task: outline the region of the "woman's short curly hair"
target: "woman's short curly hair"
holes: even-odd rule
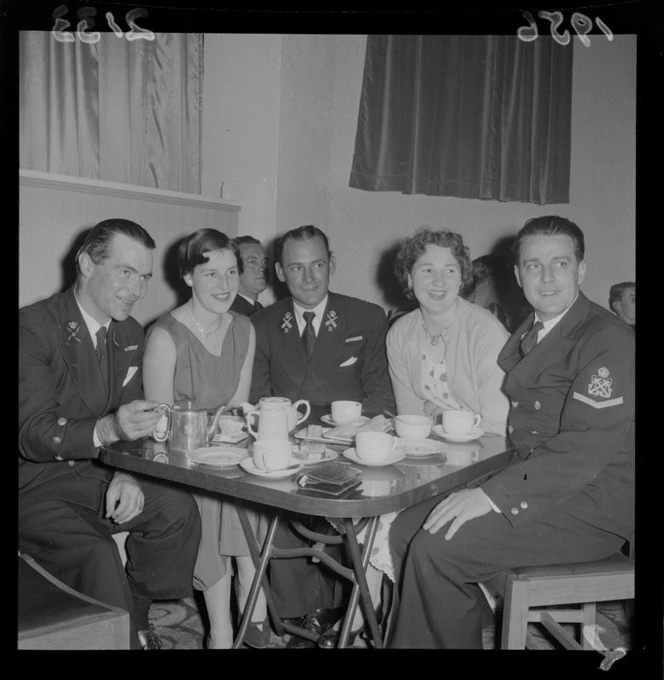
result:
[[[466,286],[472,281],[472,264],[469,250],[464,244],[461,235],[447,230],[435,230],[427,226],[423,226],[418,229],[413,236],[403,239],[399,248],[396,258],[394,272],[401,285],[405,295],[409,298],[413,297],[412,291],[408,284],[408,277],[417,261],[425,251],[427,246],[432,245],[450,249],[461,269],[461,288]]]

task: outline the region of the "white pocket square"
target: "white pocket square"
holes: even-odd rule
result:
[[[138,349],[138,345],[132,345],[124,348],[124,352],[136,350]]]
[[[138,369],[138,366],[131,366],[128,370],[127,374],[122,384],[122,387],[126,386],[130,381],[135,374]]]
[[[347,343],[357,341],[359,341],[363,339],[363,336],[359,335],[360,336],[356,336],[348,338],[344,341]]]
[[[357,361],[357,357],[351,357],[340,365],[339,367],[347,367],[352,365]]]

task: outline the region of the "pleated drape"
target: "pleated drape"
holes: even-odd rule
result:
[[[155,40],[126,40],[109,33],[102,33],[97,43],[58,42],[50,32],[22,32],[19,37],[20,55],[20,164],[22,168],[194,193],[201,193],[201,124],[203,68],[203,39],[201,34],[155,34]]]
[[[514,36],[368,36],[362,90],[350,186],[365,190],[527,202],[540,204],[569,202],[569,180],[571,133],[572,43],[564,47],[546,36],[527,43]]]

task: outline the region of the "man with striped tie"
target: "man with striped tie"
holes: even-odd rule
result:
[[[515,275],[534,311],[510,337],[497,360],[506,373],[504,389],[511,401],[508,432],[517,454],[509,466],[479,486],[429,500],[400,513],[391,528],[390,541],[402,601],[390,647],[482,648],[480,584],[509,568],[593,561],[611,556],[632,536],[634,521],[634,332],[610,312],[587,299],[579,290],[586,271],[583,234],[576,224],[560,216],[547,216],[529,219],[515,239]]]
[[[249,316],[264,308],[258,300],[258,296],[267,288],[268,280],[268,260],[265,249],[259,240],[249,235],[232,238],[232,244],[237,252],[239,275],[239,288],[229,311],[237,312]]]

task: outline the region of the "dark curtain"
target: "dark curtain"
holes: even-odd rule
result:
[[[572,72],[572,44],[561,45],[546,36],[527,43],[515,36],[368,36],[363,81],[350,186],[359,189],[543,204],[569,202]]]

